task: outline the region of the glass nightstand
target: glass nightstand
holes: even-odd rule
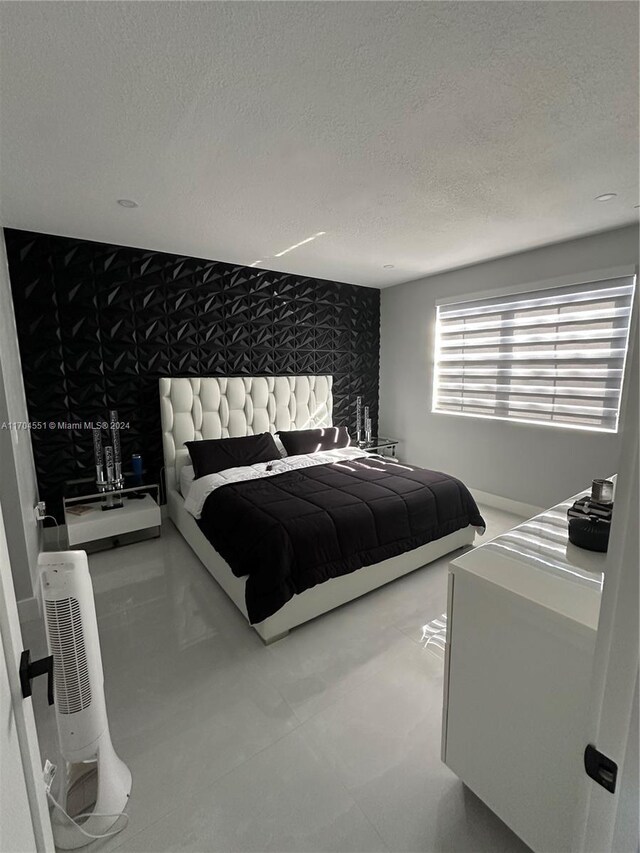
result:
[[[160,536],[161,514],[159,503],[159,484],[136,483],[133,474],[124,474],[125,487],[120,491],[102,493],[97,491],[95,480],[87,478],[66,481],[63,508],[69,548],[80,547],[91,552]],[[110,504],[121,502],[117,507]]]
[[[358,445],[359,448],[370,452],[380,453],[380,455],[386,455],[396,458],[396,450],[399,440],[392,438],[378,437],[373,437],[368,441],[361,441]]]

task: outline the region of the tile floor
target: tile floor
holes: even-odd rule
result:
[[[164,523],[163,538],[93,555],[90,560],[100,633],[111,734],[116,749],[134,775],[128,827],[113,838],[91,844],[94,851],[332,851],[424,851],[428,853],[525,853],[529,849],[440,762],[443,657],[421,644],[422,626],[445,612],[447,557],[295,630],[286,638],[266,648],[169,522]],[[42,757],[58,758],[54,716],[38,690],[35,703]],[[481,506],[489,527],[483,541],[519,523],[519,517]],[[25,644],[36,658],[46,651],[42,624],[37,621],[24,624]]]

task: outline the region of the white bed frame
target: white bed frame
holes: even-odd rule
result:
[[[210,573],[248,620],[245,598],[245,578],[237,578],[223,559],[214,549],[184,506],[184,500],[178,489],[180,470],[190,460],[184,441],[240,436],[262,432],[332,426],[332,376],[290,376],[283,377],[163,378],[159,379],[161,415],[168,509],[170,518]],[[467,527],[452,534],[390,559],[323,583],[295,596],[276,613],[253,627],[266,644],[287,635],[289,630],[472,542],[475,534],[474,527]]]

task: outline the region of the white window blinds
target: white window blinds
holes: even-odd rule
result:
[[[511,296],[441,305],[437,309],[433,411],[477,417],[495,418],[610,432],[617,430],[635,279],[628,277],[548,289]]]

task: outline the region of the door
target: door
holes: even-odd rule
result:
[[[54,848],[40,762],[40,757],[31,698],[23,699],[19,680],[19,663],[23,647],[1,507],[0,508],[0,853],[52,852]]]
[[[616,786],[613,794],[583,773],[572,849],[578,853],[612,851],[616,853],[638,853],[638,804],[640,800],[638,773],[638,695],[639,627],[638,601],[639,589],[639,561],[638,521],[640,517],[639,498],[639,378],[638,313],[636,300],[635,318],[631,331],[632,350],[629,354],[628,385],[618,477],[597,637],[589,707],[589,722],[584,745],[590,744],[618,765]]]

